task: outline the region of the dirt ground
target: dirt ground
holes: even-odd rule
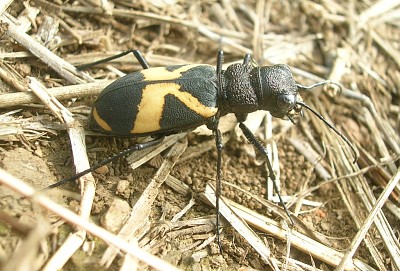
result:
[[[0,270],[144,270],[153,269],[172,270],[170,266],[157,261],[161,259],[182,270],[336,270],[400,270],[399,219],[399,185],[393,185],[384,205],[374,217],[368,217],[381,192],[399,179],[400,79],[400,1],[178,1],[174,0],[156,1],[51,1],[39,0],[22,2],[10,0],[1,5],[0,82],[0,198]],[[216,239],[216,208],[205,199],[206,184],[215,185],[217,156],[214,138],[205,126],[178,137],[171,136],[171,147],[161,144],[151,155],[141,151],[101,167],[88,176],[42,193],[51,198],[52,202],[44,206],[40,197],[27,197],[27,188],[8,182],[10,178],[5,172],[40,190],[87,168],[141,141],[135,138],[119,138],[95,134],[87,129],[87,117],[98,94],[108,83],[126,73],[140,70],[140,66],[131,54],[117,60],[85,69],[86,75],[72,67],[93,62],[129,49],[139,49],[152,67],[194,63],[216,64],[217,49],[224,49],[226,66],[240,60],[248,53],[262,66],[284,63],[290,66],[297,83],[306,86],[326,79],[339,83],[342,89],[333,84],[300,91],[303,100],[342,132],[357,149],[358,161],[347,144],[307,108],[294,126],[290,121],[271,117],[264,110],[249,114],[246,123],[273,157],[274,172],[278,175],[280,192],[294,222],[292,226],[269,182],[265,159],[242,134],[232,114],[221,118],[220,125],[225,143],[222,156],[222,196],[246,210],[250,217],[236,213],[249,224],[254,232],[241,231],[245,226],[221,214],[221,254]],[[139,247],[155,258],[147,258],[138,252],[130,257],[123,252],[114,252],[108,245],[119,240],[77,226],[65,213],[55,214],[51,206],[58,204],[80,214],[82,221],[89,221],[129,241],[133,248]],[[34,79],[53,97],[39,100]],[[361,230],[364,223],[369,230],[363,234]],[[78,134],[85,129],[86,137]],[[349,259],[344,267],[342,259]]]

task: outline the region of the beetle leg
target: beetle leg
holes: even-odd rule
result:
[[[243,65],[247,66],[250,62],[251,61],[251,57],[250,54],[246,54],[243,60]]]
[[[215,130],[213,130],[215,138],[217,151],[217,166],[216,187],[216,219],[217,241],[220,251],[221,255],[222,253],[222,246],[220,236],[220,220],[219,203],[221,194],[221,190],[222,168],[222,153],[223,147],[222,136],[220,131],[217,127]]]
[[[139,50],[132,50],[132,52],[136,58],[143,68],[144,69],[149,69],[150,67],[148,63],[143,56]]]
[[[219,78],[222,73],[222,66],[224,59],[223,61],[224,56],[224,52],[222,50],[218,50],[217,57],[217,62],[216,69],[217,77]],[[220,89],[220,85],[218,85],[219,90]]]
[[[84,70],[90,67],[92,67],[99,64],[108,62],[115,59],[122,57],[130,53],[133,53],[136,58],[141,65],[143,69],[147,69],[150,67],[147,62],[142,55],[139,50],[127,50],[113,56],[106,58],[90,63],[77,66],[75,67],[79,70]]]
[[[283,207],[292,225],[294,225],[294,223],[288,210],[282,199],[278,189],[278,187],[276,183],[276,177],[272,168],[271,162],[268,157],[267,149],[260,143],[254,135],[248,128],[240,119],[239,122],[240,120],[239,126],[243,133],[250,143],[254,145],[261,153],[264,157],[265,157],[269,173],[269,176],[272,180],[273,185],[275,190],[277,193],[280,203]]]
[[[47,187],[41,190],[46,190],[63,185],[65,183],[76,180],[85,175],[109,163],[127,155],[133,152],[153,146],[160,144],[163,141],[164,137],[160,137],[150,141],[138,144],[136,144],[129,148],[116,154],[115,155],[104,160],[98,163],[83,171],[78,173],[75,175],[68,178],[62,180]]]
[[[219,114],[218,112],[214,119],[210,122],[208,126],[213,132],[215,137],[217,152],[217,165],[216,188],[216,226],[217,242],[222,255],[222,246],[220,236],[220,221],[219,202],[221,194],[222,165],[222,152],[223,148],[222,135],[218,128],[219,118]],[[223,58],[224,54],[222,50],[218,50],[217,57],[216,73],[217,77],[217,82],[218,96],[220,96],[222,92],[222,70]]]

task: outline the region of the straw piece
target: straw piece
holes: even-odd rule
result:
[[[246,220],[249,224],[266,233],[271,234],[281,239],[286,239],[288,234],[290,235],[291,245],[301,250],[326,263],[334,266],[338,265],[343,256],[343,254],[321,244],[293,230],[289,232],[287,232],[280,227],[277,222],[274,221],[252,211],[234,202],[228,201],[235,213],[237,213],[242,219]],[[358,259],[348,262],[345,266],[345,270],[355,270],[356,266],[364,270],[373,270],[373,269]]]
[[[78,72],[75,67],[53,53],[30,36],[20,31],[19,29],[13,22],[3,15],[1,15],[0,20],[8,24],[8,27],[6,32],[11,38],[15,39],[18,43],[26,48],[34,55],[40,59],[47,64],[69,82],[73,84],[77,84],[82,83],[86,80],[93,80],[88,76]]]
[[[158,270],[173,271],[180,270],[157,257],[152,255],[136,246],[125,241],[100,227],[92,223],[87,219],[77,215],[68,209],[59,205],[51,200],[47,197],[41,194],[38,194],[34,189],[18,179],[10,175],[0,168],[0,182],[11,189],[25,197],[32,198],[32,200],[51,212],[59,216],[70,223],[84,229],[108,243],[143,261]]]
[[[74,157],[74,161],[77,172],[80,172],[90,167],[86,151],[84,130],[74,119],[72,114],[60,103],[55,98],[48,94],[45,88],[35,79],[35,78],[29,77],[30,81],[29,86],[32,90],[53,113],[63,122],[67,125]],[[43,270],[50,270],[61,269],[62,267],[83,243],[86,237],[86,231],[82,230],[79,230],[68,237],[64,243],[47,263]],[[89,174],[81,178],[81,189],[82,196],[80,208],[80,214],[83,218],[88,219],[90,215],[94,198],[95,190],[94,179],[91,174]]]
[[[112,82],[111,80],[103,80],[90,83],[85,83],[81,84],[62,87],[58,87],[47,89],[48,93],[49,93],[55,98],[59,100],[63,100],[94,95],[99,94],[106,86]],[[0,95],[0,108],[5,108],[23,105],[26,104],[39,102],[40,100],[35,94],[28,92],[24,92],[22,93],[9,93]]]
[[[350,261],[357,249],[360,244],[364,239],[367,232],[371,226],[378,214],[381,210],[385,202],[393,190],[395,186],[399,183],[400,179],[400,166],[395,176],[391,179],[389,183],[385,188],[376,202],[372,210],[370,211],[368,216],[361,227],[357,234],[353,239],[348,250],[346,252],[336,270],[340,271],[343,270],[346,263]],[[390,246],[395,254],[392,254],[392,259],[394,262],[395,266],[400,266],[400,252],[399,247],[395,244],[399,242],[393,242]]]
[[[185,149],[187,144],[187,140],[185,143],[177,143],[174,145],[166,156],[164,161],[154,177],[132,209],[131,214],[128,220],[117,235],[129,242],[135,239],[135,232],[147,221],[151,211],[151,207],[158,194],[160,186],[163,184],[173,166]],[[101,265],[109,267],[112,262],[117,255],[119,251],[112,247],[109,247],[104,253],[100,263]]]
[[[234,227],[236,231],[244,237],[249,243],[259,254],[264,261],[274,270],[279,270],[277,265],[277,261],[271,254],[270,250],[254,232],[233,212],[229,206],[225,203],[223,198],[220,198],[219,209],[221,215]],[[205,194],[206,198],[215,206],[216,199],[215,196],[215,190],[209,183],[206,187]]]

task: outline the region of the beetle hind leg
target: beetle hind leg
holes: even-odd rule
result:
[[[89,168],[70,177],[62,180],[49,186],[45,188],[41,189],[42,191],[61,186],[62,185],[69,182],[76,180],[85,175],[105,165],[122,157],[126,156],[135,151],[136,151],[148,148],[152,146],[155,146],[159,144],[163,141],[164,137],[158,137],[148,142],[140,143],[136,144],[127,149],[116,154],[100,162],[95,164]]]
[[[77,66],[75,67],[79,70],[84,70],[90,67],[92,67],[99,64],[108,62],[112,60],[117,59],[131,53],[133,53],[136,58],[144,70],[145,69],[149,69],[150,67],[148,63],[143,56],[140,51],[135,49],[130,49],[132,50],[127,50],[113,56],[106,58],[90,63]]]

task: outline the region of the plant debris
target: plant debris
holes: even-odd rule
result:
[[[19,270],[135,269],[186,270],[400,270],[400,248],[398,240],[400,177],[400,0],[362,1],[242,1],[110,0],[94,1],[19,1],[7,0],[0,3],[0,211],[0,270]],[[339,83],[342,89],[329,85],[301,93],[303,99],[346,135],[357,148],[360,157],[356,163],[349,147],[315,116],[306,111],[297,124],[273,118],[266,112],[251,113],[246,123],[268,149],[279,182],[280,192],[293,217],[294,227],[290,224],[272,188],[264,162],[235,126],[235,119],[228,115],[220,119],[220,125],[224,134],[222,224],[221,231],[222,255],[216,243],[214,193],[217,154],[214,140],[203,126],[192,132],[169,136],[161,145],[136,152],[126,159],[121,159],[60,188],[44,192],[37,192],[52,183],[73,175],[141,140],[98,136],[86,129],[87,116],[97,94],[116,78],[142,68],[132,54],[79,72],[75,67],[109,57],[127,49],[139,49],[151,67],[196,63],[216,64],[217,50],[224,49],[225,67],[250,54],[258,65],[289,64],[298,84],[306,85],[325,80]],[[121,211],[125,218],[112,218]],[[113,234],[98,225],[108,225]]]

